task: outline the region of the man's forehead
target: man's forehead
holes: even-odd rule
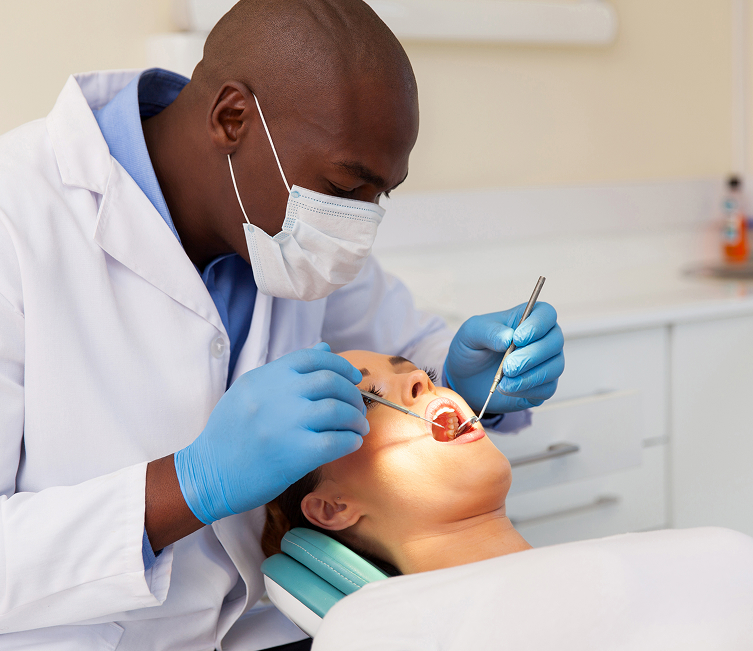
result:
[[[377,102],[368,102],[368,110],[359,110],[336,98],[339,93],[332,93],[330,97],[309,105],[303,110],[297,107],[292,113],[287,131],[306,143],[309,153],[317,159],[322,160],[336,173],[346,175],[383,190],[393,189],[407,177],[409,157],[418,133],[417,115],[398,102],[396,106],[379,107]]]

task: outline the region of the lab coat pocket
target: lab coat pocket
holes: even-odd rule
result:
[[[113,651],[118,647],[124,631],[123,627],[114,622],[100,624],[55,626],[0,635],[0,651],[5,651],[25,649],[33,649],[37,651]]]

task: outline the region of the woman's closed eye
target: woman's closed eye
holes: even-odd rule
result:
[[[363,401],[368,410],[369,410],[379,405],[380,403],[374,401],[363,395]],[[382,392],[375,385],[371,385],[367,390],[368,392],[383,398]]]

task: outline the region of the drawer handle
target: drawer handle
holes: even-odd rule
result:
[[[546,451],[518,458],[510,461],[511,467],[515,467],[528,464],[535,463],[576,453],[581,449],[578,445],[563,442],[550,445]]]
[[[615,505],[620,502],[620,498],[616,496],[607,495],[599,497],[591,503],[585,505],[573,507],[556,512],[539,516],[535,516],[527,518],[509,518],[511,523],[515,526],[538,524],[551,519],[583,514],[592,511]]]

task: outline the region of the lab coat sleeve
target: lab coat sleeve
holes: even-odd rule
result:
[[[0,634],[91,620],[107,621],[107,615],[135,609],[161,605],[167,596],[172,560],[172,548],[166,548],[151,568],[145,572],[142,557],[146,462],[73,486],[51,487],[36,493],[17,493],[9,497],[0,495],[0,585],[4,586],[0,605]]]
[[[337,352],[352,349],[362,349],[392,355],[401,355],[415,363],[420,368],[434,368],[441,379],[444,364],[454,332],[448,328],[440,317],[417,310],[409,290],[399,279],[383,270],[372,255],[355,281],[332,294],[328,299],[323,327],[322,338]],[[516,432],[530,425],[530,411],[508,413],[494,425],[494,429],[502,434]]]
[[[24,317],[18,266],[8,237],[0,237],[0,634],[70,623],[142,607],[159,605],[166,599],[172,561],[172,549],[166,549],[152,568],[145,573],[142,557],[142,540],[144,527],[146,462],[71,486],[50,487],[36,492],[16,492],[17,475],[23,451],[24,413]],[[5,235],[1,221],[0,235]]]

